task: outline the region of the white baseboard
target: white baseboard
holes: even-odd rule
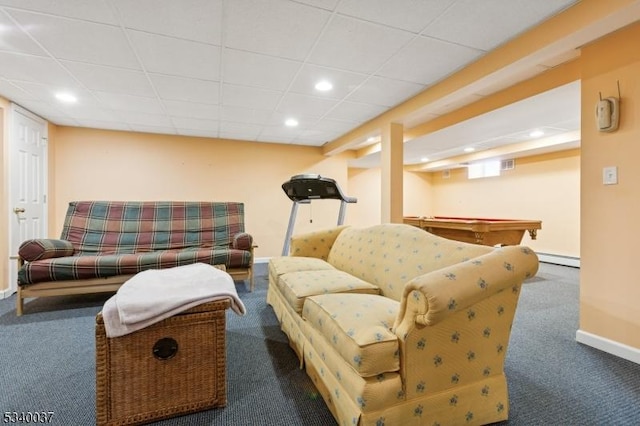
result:
[[[568,256],[551,254],[545,253],[536,253],[538,257],[540,262],[555,264],[566,266],[575,267],[580,268],[580,258]]]
[[[630,361],[635,363],[640,364],[640,349],[636,348],[587,332],[580,330],[576,331],[576,341],[608,353]]]
[[[14,291],[16,290],[11,289],[0,290],[0,299],[4,299],[9,297],[16,292]]]

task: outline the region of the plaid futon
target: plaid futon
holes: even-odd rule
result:
[[[136,273],[148,269],[158,269],[184,265],[196,262],[212,264],[225,264],[227,268],[248,268],[251,264],[251,236],[244,230],[244,204],[235,202],[126,202],[82,201],[69,204],[60,240],[69,241],[73,247],[73,255],[36,260],[26,263],[18,273],[18,284],[23,285],[48,281],[97,278]]]

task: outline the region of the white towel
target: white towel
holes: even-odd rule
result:
[[[236,291],[233,279],[225,272],[203,262],[178,267],[156,270],[148,270],[137,274],[123,284],[114,296],[106,301],[102,313],[107,337],[118,337],[141,329],[186,310],[203,303],[219,300],[230,299],[232,308],[238,315],[244,315],[245,308]]]

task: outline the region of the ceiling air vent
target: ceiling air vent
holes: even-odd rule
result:
[[[501,169],[502,171],[513,170],[515,167],[515,161],[516,160],[512,159],[501,160]]]
[[[443,170],[442,174],[442,178],[445,179],[451,178],[450,177],[450,170],[448,169],[444,169],[446,170]]]

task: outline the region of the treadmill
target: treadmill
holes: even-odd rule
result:
[[[299,204],[310,204],[312,200],[327,199],[333,199],[341,201],[337,224],[339,226],[343,224],[347,203],[356,203],[358,198],[345,196],[334,179],[323,177],[318,174],[301,174],[290,177],[290,180],[282,184],[282,188],[287,196],[293,201],[288,227],[282,254],[283,256],[287,256],[289,251],[291,238]]]

